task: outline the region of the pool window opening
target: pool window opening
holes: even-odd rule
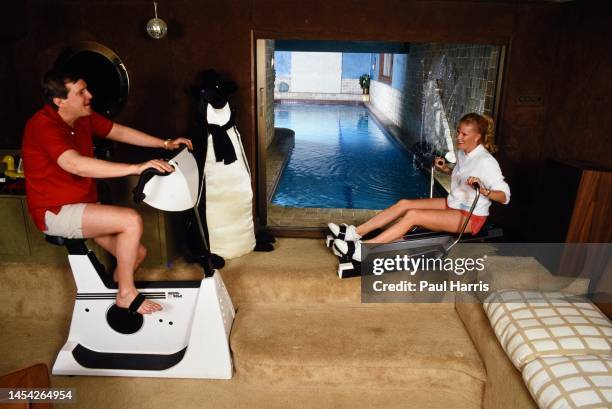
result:
[[[499,72],[504,50],[502,46],[458,44],[376,43],[372,42],[257,40],[257,90],[259,150],[258,163],[258,211],[270,227],[323,228],[328,221],[339,218],[354,224],[402,198],[429,197],[429,174],[422,169],[423,159],[439,154],[452,158],[455,152],[455,123],[466,112],[478,112],[493,115],[499,92]],[[448,183],[441,175],[437,182],[437,195],[444,196],[443,186]],[[363,92],[360,80],[365,75],[369,76],[369,95]]]

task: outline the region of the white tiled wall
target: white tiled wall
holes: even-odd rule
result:
[[[431,117],[436,114],[430,110],[426,102],[427,95],[425,91],[430,80],[434,80],[439,91],[440,106],[444,111],[448,129],[453,129],[461,116],[469,112],[482,112],[490,114],[493,110],[499,51],[498,46],[462,44],[413,44],[411,48],[406,69],[406,82],[401,92],[384,83],[372,80],[370,89],[371,103],[390,120],[404,131],[405,143],[409,146],[420,140],[420,136],[428,137],[432,127]]]
[[[346,94],[362,94],[362,90],[359,84],[359,79],[345,78],[342,79],[341,88],[341,93]]]
[[[395,124],[401,127],[402,117],[402,112],[403,96],[401,92],[382,82],[372,80],[370,84],[370,100],[373,105]]]

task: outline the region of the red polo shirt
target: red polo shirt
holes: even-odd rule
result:
[[[58,157],[66,151],[72,149],[84,156],[93,157],[93,147],[92,136],[105,137],[111,130],[114,122],[94,112],[90,115],[76,120],[72,129],[49,104],[45,106],[29,119],[25,127],[23,139],[22,152],[26,185],[26,196],[29,212],[38,228],[42,231],[46,230],[44,215],[47,210],[57,213],[62,205],[77,203],[94,203],[98,200],[95,179],[74,175],[62,169],[57,163]]]

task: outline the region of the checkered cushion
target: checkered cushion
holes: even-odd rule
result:
[[[537,358],[549,356],[580,355],[594,354],[599,355],[612,355],[612,323],[599,309],[586,298],[575,296],[567,296],[561,293],[518,290],[500,290],[489,295],[483,305],[496,335],[500,343],[515,366],[520,370],[528,363]]]
[[[580,355],[582,356],[570,356],[537,358],[524,366],[522,373],[523,378],[531,394],[540,407],[548,409],[575,408],[612,408],[612,356]]]

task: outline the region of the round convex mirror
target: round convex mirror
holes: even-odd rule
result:
[[[127,71],[121,59],[110,49],[100,44],[92,42],[82,42],[74,45],[64,50],[55,62],[57,66],[76,74],[86,82],[89,90],[93,96],[92,106],[95,111],[108,117],[113,117],[121,111],[127,99],[129,92],[129,79]]]

